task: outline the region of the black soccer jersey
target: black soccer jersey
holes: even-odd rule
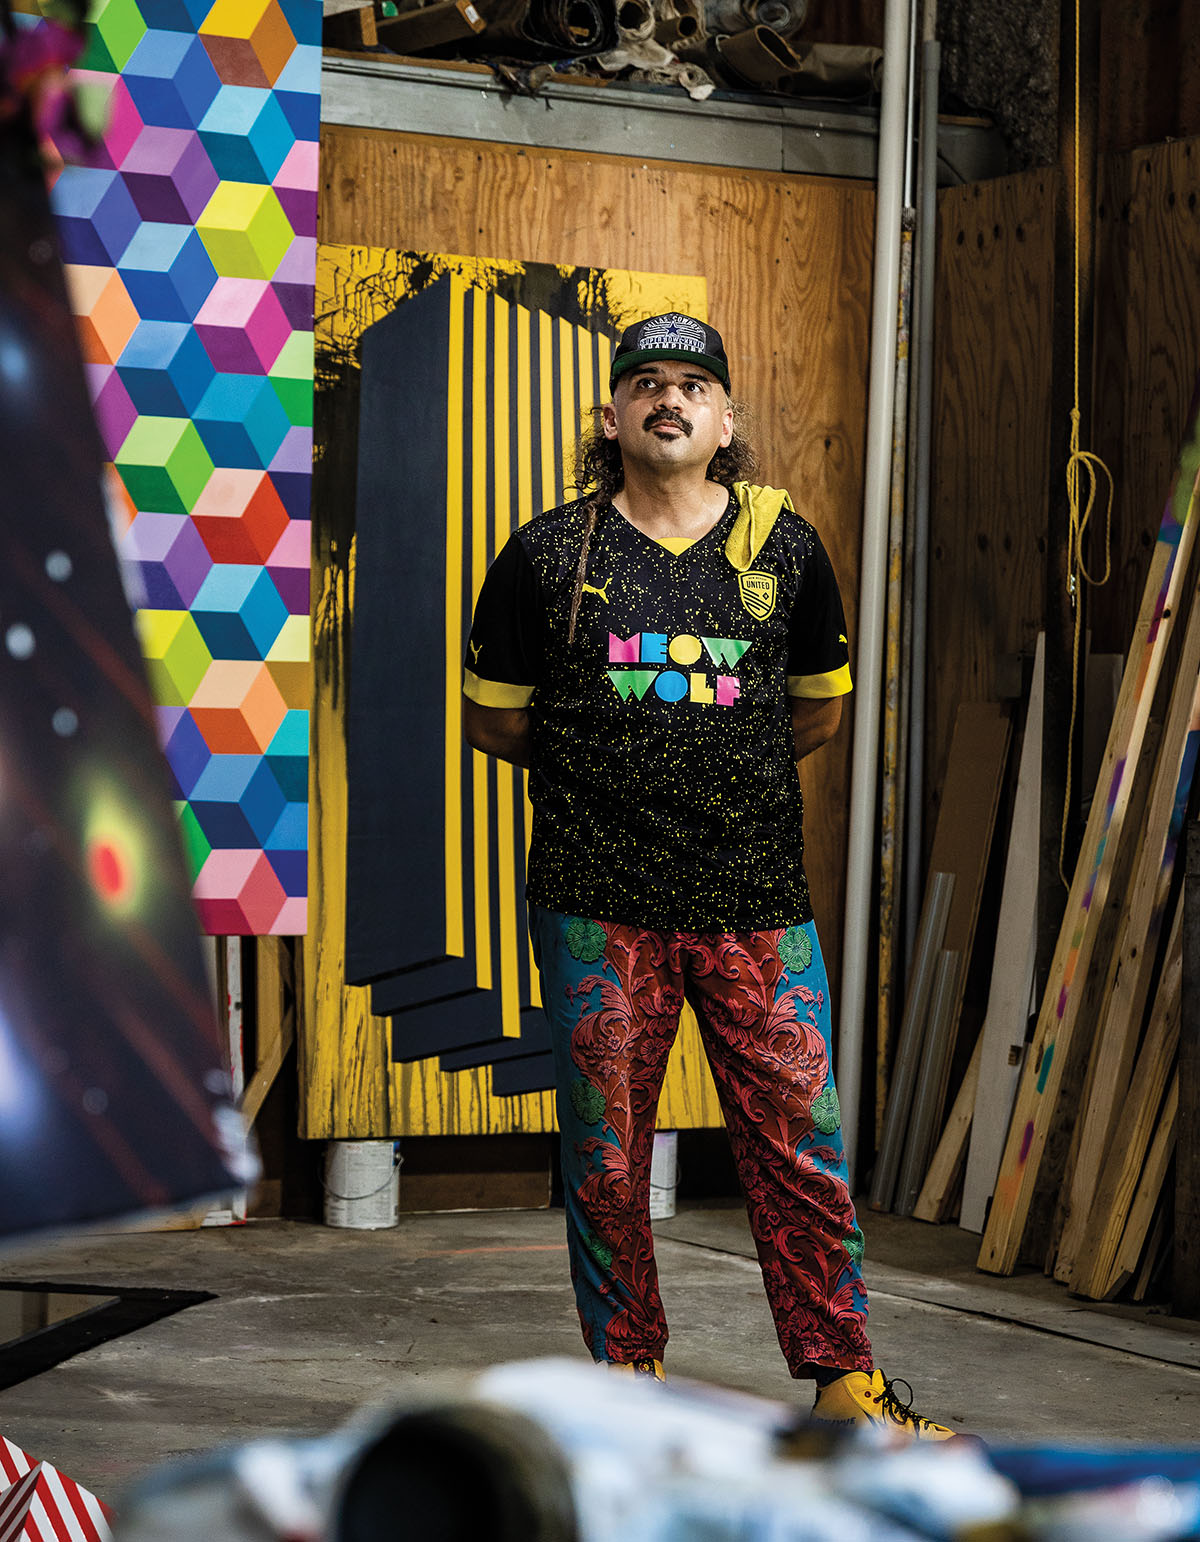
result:
[[[547,909],[663,930],[744,931],[789,926],[812,918],[803,864],[802,805],[787,696],[833,697],[851,689],[844,612],[831,564],[815,530],[779,491],[738,483],[717,526],[677,556],[640,531],[610,505],[601,512],[592,540],[573,643],[567,645],[568,617],[585,521],[578,502],[549,511],[514,533],[490,569],[477,602],[466,662],[465,693],[483,706],[531,708],[534,753],[529,792],[535,810],[527,886],[528,900]]]

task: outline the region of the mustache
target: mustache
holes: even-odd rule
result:
[[[646,432],[652,432],[657,426],[668,423],[681,429],[685,435],[690,436],[692,432],[692,425],[672,408],[660,408],[649,417],[643,425]]]

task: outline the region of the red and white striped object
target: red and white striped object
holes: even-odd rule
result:
[[[111,1542],[110,1513],[92,1493],[61,1473],[49,1462],[35,1462],[9,1441],[0,1436],[0,1542]]]
[[[36,1463],[27,1453],[5,1438],[0,1435],[0,1495],[4,1492],[8,1487],[26,1474]]]

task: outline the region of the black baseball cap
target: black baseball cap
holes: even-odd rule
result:
[[[612,361],[610,377],[610,391],[623,373],[638,365],[663,358],[695,363],[716,376],[727,392],[731,389],[728,363],[720,334],[713,328],[693,317],[679,313],[666,313],[634,323],[623,332]]]

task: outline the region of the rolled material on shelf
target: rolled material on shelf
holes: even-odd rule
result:
[[[635,70],[640,78],[662,83],[679,84],[693,100],[704,100],[713,92],[715,82],[699,64],[681,61],[669,50],[653,39],[648,38],[612,49],[598,56],[596,61],[603,70],[614,72],[627,68]]]
[[[743,8],[749,21],[756,25],[765,25],[782,34],[793,34],[803,25],[807,9],[806,0],[743,0]]]
[[[654,37],[656,18],[650,0],[618,0],[616,12],[617,47],[639,42]]]
[[[779,32],[793,33],[802,26],[807,14],[807,0],[703,0],[705,26],[710,33],[732,35],[758,25],[765,25]]]
[[[741,32],[716,38],[714,46],[717,56],[734,77],[752,86],[772,88],[802,67],[802,59],[780,35],[767,26],[759,25]]]
[[[654,37],[659,44],[674,52],[680,45],[695,45],[703,41],[705,34],[702,9],[698,0],[655,0],[655,18]]]
[[[487,26],[474,39],[475,49],[495,52],[497,45],[513,45],[522,56],[559,59],[600,54],[614,47],[617,39],[614,7],[592,0],[500,0],[488,5],[485,0]]]
[[[814,43],[799,45],[796,50],[801,58],[801,68],[787,77],[786,88],[793,93],[819,96],[859,97],[878,94],[882,82],[883,54],[881,49],[872,46]]]

